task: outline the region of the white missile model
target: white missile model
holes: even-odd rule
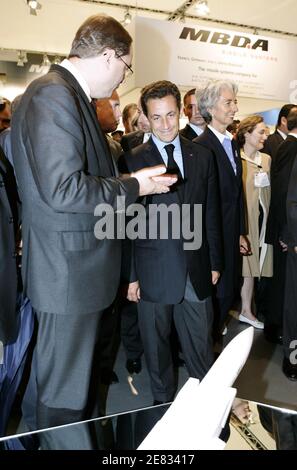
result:
[[[252,345],[254,332],[253,327],[249,327],[240,333],[227,345],[202,381],[190,377],[178,394],[166,413],[157,423],[138,448],[140,450],[219,450],[224,448],[225,443],[218,438],[230,412],[237,390],[231,387],[246,362]]]

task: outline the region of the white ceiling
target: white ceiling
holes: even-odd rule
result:
[[[131,7],[130,12],[132,16],[138,15],[167,20],[168,16],[186,2],[182,0],[109,0],[103,3],[98,0],[38,0],[42,7],[38,12],[37,16],[31,16],[25,0],[1,0],[0,59],[1,61],[1,48],[6,49],[23,50],[67,54],[74,35],[80,24],[91,14],[102,12],[113,16],[122,22],[127,4]],[[216,25],[216,19],[222,29],[228,29],[228,25],[221,22],[234,23],[258,28],[260,34],[265,36],[278,35],[271,31],[279,31],[290,33],[295,36],[292,40],[297,40],[296,22],[297,16],[297,0],[207,0],[211,11],[207,21],[214,20],[208,23],[210,27]],[[248,101],[244,107],[250,113],[250,106],[255,111],[273,107],[273,102],[259,104],[259,100]],[[196,16],[195,6],[190,6],[186,12],[186,21],[190,23],[200,23],[205,20]],[[130,93],[122,94],[122,106],[131,101],[137,101],[139,90],[135,89]],[[247,29],[234,25],[229,25],[231,29],[239,31]],[[268,33],[265,28],[272,30]]]
[[[210,12],[208,19],[248,25],[261,28],[265,28],[296,34],[297,2],[296,0],[216,0],[208,0],[208,4],[210,8]],[[143,17],[147,15],[166,19],[167,15],[163,14],[146,13],[140,9],[143,8],[154,10],[162,10],[166,12],[173,12],[187,2],[180,0],[117,0],[115,1],[109,0],[105,3],[123,5],[130,5],[139,10],[131,10],[132,14],[141,14]],[[101,6],[99,0],[94,0],[91,2],[87,0],[73,0],[82,3],[97,3],[97,7],[109,13],[110,12],[119,19],[123,18],[124,9],[106,6]],[[186,15],[198,16],[194,5],[187,9]]]
[[[180,0],[108,0],[104,2],[99,0],[38,0],[42,7],[38,12],[37,16],[31,16],[25,0],[1,0],[1,11],[0,48],[13,49],[30,49],[41,52],[67,53],[72,38],[79,25],[90,15],[99,12],[104,12],[122,21],[124,17],[126,6],[131,5],[130,13],[133,17],[137,15],[167,20],[169,15],[187,2]],[[210,27],[216,24],[215,19],[219,22],[221,28],[230,28],[243,31],[247,29],[238,25],[247,25],[252,28],[256,28],[264,35],[276,35],[271,31],[280,31],[294,35],[297,40],[296,22],[297,16],[297,0],[236,0],[207,0],[211,11],[208,17],[198,17],[194,5],[190,6],[186,11],[186,21],[192,23],[201,23],[207,21]],[[189,0],[189,3],[195,3],[195,0]],[[164,13],[155,13],[160,10]],[[269,28],[270,32],[264,30]]]

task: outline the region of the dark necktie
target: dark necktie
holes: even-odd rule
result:
[[[167,168],[167,173],[174,174],[178,175],[178,179],[182,178],[182,176],[179,168],[173,156],[175,146],[172,144],[167,144],[169,145],[165,145],[164,148],[166,152],[168,157]]]
[[[178,179],[176,183],[172,186],[171,187],[170,192],[177,192],[180,201],[182,202],[183,200],[183,178],[179,168],[173,156],[175,146],[173,144],[169,144],[165,146],[164,147],[168,157],[167,168],[167,173],[177,175]]]

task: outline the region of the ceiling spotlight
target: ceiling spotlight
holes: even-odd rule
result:
[[[127,25],[131,23],[132,19],[132,17],[129,11],[129,8],[127,8],[126,12],[125,12],[123,24]]]
[[[54,64],[59,65],[61,62],[61,58],[59,56],[55,56],[53,63]]]
[[[44,67],[48,67],[52,64],[51,63],[47,55],[48,54],[44,54],[43,56],[43,60],[41,65]]]
[[[209,8],[207,0],[198,0],[198,2],[196,4],[196,11],[198,15],[205,16],[209,14],[210,12],[210,8]]]
[[[27,4],[30,9],[30,14],[36,16],[37,14],[37,10],[38,10],[42,8],[42,5],[36,0],[26,0],[27,2]]]
[[[18,57],[17,66],[23,67],[26,62],[28,62],[27,55],[27,53],[22,51],[19,51],[18,53]]]
[[[181,23],[185,23],[185,13],[184,12],[180,14],[179,20]]]

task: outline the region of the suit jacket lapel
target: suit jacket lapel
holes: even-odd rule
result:
[[[241,185],[242,177],[242,165],[240,156],[240,152],[237,143],[232,138],[232,146],[234,158],[236,165],[236,170],[237,170],[236,174],[237,180],[239,185]]]
[[[93,144],[100,167],[105,163],[113,176],[116,174],[114,165],[110,149],[105,136],[99,124],[95,110],[93,106],[89,101],[85,93],[73,75],[66,69],[58,65],[52,65],[50,69],[59,73],[75,91],[79,98],[81,105],[81,110],[88,124],[94,128],[94,133],[90,128],[90,134],[93,141]]]
[[[163,165],[164,165],[164,162],[162,157],[153,141],[151,137],[150,137],[146,145],[145,153],[144,157],[148,164],[148,166]]]
[[[189,201],[192,187],[195,182],[195,178],[193,176],[193,152],[192,147],[187,139],[180,136],[180,140],[183,160],[184,175],[183,192],[183,202]]]
[[[198,136],[189,124],[187,124],[186,127],[187,127],[187,131],[188,135],[191,140],[197,137],[198,137]]]
[[[1,193],[0,191],[1,200],[3,204],[6,208],[7,209],[7,213],[11,213],[11,209],[9,201],[7,195],[5,187],[6,172],[6,168],[4,163],[0,158],[0,183]],[[3,215],[0,216],[3,217]]]
[[[219,140],[213,132],[207,127],[205,131],[206,132],[208,133],[210,139],[213,144],[215,152],[219,154],[219,158],[223,159],[225,163],[224,164],[225,167],[229,173],[233,178],[237,179],[237,175],[235,174],[227,154],[226,153],[222,145]],[[237,166],[238,164],[239,158],[235,158],[236,164]],[[233,147],[233,143],[232,141],[232,145]]]

